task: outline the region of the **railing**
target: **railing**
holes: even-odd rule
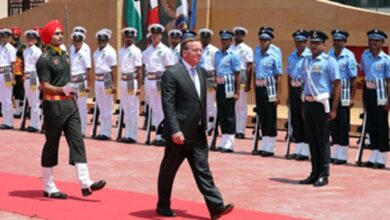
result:
[[[8,0],[8,16],[13,16],[11,15],[19,14],[23,12],[32,8],[37,7],[46,2],[46,0]]]

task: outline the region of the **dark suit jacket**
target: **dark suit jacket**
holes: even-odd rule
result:
[[[199,76],[200,83],[201,97],[199,97],[194,84],[187,70],[182,62],[179,63],[171,67],[163,74],[162,81],[162,87],[161,92],[163,109],[165,118],[163,138],[171,143],[172,140],[171,135],[177,132],[181,131],[186,139],[185,144],[191,144],[196,143],[199,139],[199,121],[205,130],[207,122],[206,101],[206,72],[203,68],[197,67],[197,72]]]

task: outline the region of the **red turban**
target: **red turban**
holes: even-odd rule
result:
[[[16,26],[12,27],[11,30],[13,35],[17,35],[19,38],[21,36],[22,32],[21,28],[20,28]]]
[[[44,44],[50,44],[52,38],[57,28],[63,31],[63,27],[59,20],[53,20],[51,21],[49,21],[44,27],[42,31],[41,38]]]

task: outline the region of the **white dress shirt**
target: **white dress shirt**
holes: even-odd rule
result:
[[[196,66],[194,67],[193,67],[189,64],[183,59],[182,59],[184,66],[185,66],[190,77],[194,83],[197,93],[200,99],[201,96],[200,85],[199,75],[196,70]]]

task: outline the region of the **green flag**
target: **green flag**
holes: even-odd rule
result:
[[[125,3],[125,20],[127,24],[128,27],[132,27],[136,29],[137,31],[136,43],[137,42],[141,40],[142,40],[143,33],[142,32],[142,26],[141,13],[140,0],[126,0]]]

